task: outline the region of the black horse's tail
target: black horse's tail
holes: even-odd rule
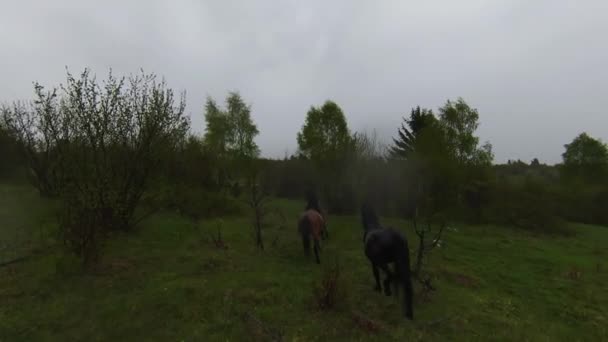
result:
[[[410,262],[409,257],[409,249],[408,244],[406,239],[404,237],[403,241],[402,248],[400,248],[399,254],[396,261],[396,270],[403,286],[404,292],[404,301],[403,303],[404,313],[407,318],[411,320],[413,319],[413,290],[411,278]]]
[[[312,230],[311,229],[311,223],[307,216],[303,216],[298,222],[298,230],[301,236],[305,253],[308,255],[310,254],[310,234]]]

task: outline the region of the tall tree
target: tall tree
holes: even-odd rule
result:
[[[205,115],[206,127],[204,137],[204,142],[206,147],[219,157],[225,157],[228,149],[229,122],[226,114],[219,108],[217,104],[212,98],[208,97],[206,101],[205,110]]]
[[[251,117],[251,108],[243,100],[238,92],[230,92],[226,99],[226,109],[221,109],[211,97],[207,98],[205,109],[206,130],[204,136],[204,146],[214,159],[216,184],[222,189],[229,184],[231,179],[247,176],[242,172],[251,170],[253,160],[259,156],[260,151],[254,140],[259,132]]]
[[[419,137],[425,129],[435,124],[437,120],[430,109],[421,109],[418,105],[416,108],[412,108],[409,118],[403,118],[403,122],[398,130],[398,134],[397,138],[393,138],[393,146],[391,146],[389,151],[392,158],[409,159],[416,148],[415,146]]]
[[[478,123],[479,115],[477,109],[471,108],[461,97],[454,101],[448,100],[444,106],[439,109],[439,122],[444,132],[447,145],[453,155],[460,164],[474,164],[476,163],[491,164],[493,157],[491,150],[491,146],[488,141],[479,149],[479,138],[474,134],[480,124]]]
[[[231,92],[226,99],[226,110],[221,109],[212,98],[208,98],[206,104],[205,120],[207,125],[204,137],[206,146],[221,157],[240,158],[254,158],[258,156],[260,151],[254,140],[259,133],[257,127],[253,122],[251,116],[251,107],[245,103],[238,92]]]
[[[226,100],[227,107],[228,135],[228,148],[231,154],[237,158],[244,158],[248,159],[255,158],[259,156],[260,151],[254,139],[259,133],[257,127],[253,122],[251,116],[251,107],[245,103],[239,93],[235,92],[231,92]]]
[[[562,154],[564,167],[563,168],[564,174],[567,178],[580,180],[591,183],[600,183],[605,181],[608,173],[608,148],[606,144],[599,140],[591,137],[585,133],[582,133],[569,144],[565,145],[566,151]]]
[[[325,166],[329,164],[333,164],[341,159],[349,150],[352,146],[353,141],[348,128],[345,117],[340,107],[334,102],[327,100],[321,108],[311,107],[307,114],[305,123],[301,130],[297,136],[297,140],[300,152],[302,154],[317,164]]]
[[[349,187],[344,186],[346,181],[343,176],[350,158],[353,152],[354,142],[348,128],[344,114],[338,105],[331,101],[327,101],[319,108],[313,107],[308,111],[305,122],[297,137],[300,154],[311,161],[317,170],[317,182],[322,188],[322,192],[331,211],[343,211],[346,201],[353,198],[348,193]]]
[[[540,160],[539,162],[538,158],[533,158],[530,164],[530,166],[535,167],[541,166],[540,165]]]

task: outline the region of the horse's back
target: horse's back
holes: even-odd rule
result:
[[[394,261],[395,257],[406,247],[407,249],[407,241],[402,233],[395,229],[390,227],[381,228],[370,231],[366,237],[365,244],[365,254],[369,259],[384,263]]]

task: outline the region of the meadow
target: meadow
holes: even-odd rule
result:
[[[608,338],[608,263],[608,231],[606,227],[570,224],[570,236],[544,235],[504,226],[452,224],[444,234],[441,247],[433,250],[424,269],[430,276],[436,291],[424,292],[416,283],[414,305],[415,320],[410,322],[401,316],[401,300],[374,292],[372,272],[362,250],[362,227],[358,216],[329,216],[330,239],[323,244],[320,266],[305,257],[296,230],[296,220],[304,202],[275,199],[268,205],[285,215],[270,215],[264,231],[265,250],[261,251],[254,246],[250,217],[246,215],[199,221],[189,220],[173,212],[161,212],[145,220],[132,233],[117,233],[107,241],[102,259],[95,272],[80,273],[78,260],[63,250],[57,237],[52,203],[39,197],[35,189],[25,184],[0,184],[0,264],[27,254],[26,259],[0,267],[0,341],[88,340],[233,341],[271,340],[298,341],[417,340],[464,340],[599,341]],[[321,310],[316,304],[314,289],[326,272],[337,264],[340,268],[338,303],[333,309]],[[410,241],[410,250],[414,254],[416,238],[411,222],[382,216],[381,221],[404,232]],[[224,245],[216,244],[218,228]]]

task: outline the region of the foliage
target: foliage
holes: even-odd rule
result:
[[[608,179],[608,149],[607,145],[600,141],[591,137],[585,133],[582,133],[569,144],[564,145],[566,150],[562,155],[563,159],[563,164],[562,173],[565,179],[572,181],[576,181],[588,184],[605,184]]]
[[[17,169],[22,165],[23,161],[19,154],[19,144],[16,138],[11,133],[5,122],[3,117],[0,117],[0,177],[4,178],[9,176],[16,172]]]
[[[297,140],[300,153],[309,159],[320,168],[325,171],[332,169],[343,167],[343,164],[352,146],[352,138],[349,131],[344,114],[339,106],[335,103],[331,101],[327,101],[319,108],[313,107],[308,111],[305,122],[301,130],[297,136]]]
[[[302,199],[307,190],[313,188],[315,184],[314,169],[310,162],[306,159],[293,157],[289,159],[279,160],[264,160],[265,165],[260,176],[260,181],[263,187],[268,190],[271,194],[282,198],[297,199]]]
[[[479,139],[474,134],[479,125],[478,121],[479,117],[478,111],[467,104],[461,97],[454,101],[448,100],[444,106],[439,109],[439,121],[445,136],[446,141],[451,153],[461,165],[470,162],[475,163],[482,162],[487,163],[492,161],[491,146],[489,143],[484,144],[481,149],[478,149]]]
[[[204,139],[205,147],[220,157],[226,157],[228,149],[229,131],[231,130],[229,120],[228,122],[227,114],[220,109],[217,104],[212,98],[208,97],[205,106],[205,117],[206,125]]]
[[[606,185],[602,186],[591,186],[564,184],[559,189],[557,193],[558,198],[557,209],[560,216],[565,219],[570,221],[591,224],[595,224],[608,225],[608,212],[606,209],[608,205],[608,188]]]
[[[36,99],[30,108],[18,103],[4,113],[8,124],[23,146],[30,165],[36,174],[41,192],[58,194],[63,206],[61,225],[64,241],[71,250],[81,257],[86,265],[96,262],[102,238],[111,230],[130,230],[137,221],[135,212],[162,155],[170,154],[176,144],[181,143],[189,127],[189,121],[183,114],[186,100],[182,97],[178,104],[174,106],[174,95],[172,89],[167,89],[164,81],[157,82],[154,74],[117,79],[110,73],[104,84],[99,84],[86,68],[78,79],[68,72],[66,85],[61,87],[60,96],[56,88],[46,93],[41,85],[35,84]]]
[[[56,90],[45,93],[41,85],[35,84],[36,101],[32,103],[15,102],[11,105],[2,105],[2,115],[10,136],[17,140],[17,145],[29,167],[29,180],[39,191],[42,196],[49,197],[55,195],[58,179],[59,158],[56,152],[60,142],[50,136],[59,134],[56,121],[59,119],[57,111]]]
[[[448,100],[446,104],[439,109],[439,120],[431,120],[432,112],[426,111],[425,122],[429,123],[424,128],[419,130],[408,158],[412,165],[407,171],[409,177],[416,179],[410,191],[414,193],[421,214],[426,215],[430,212],[444,213],[459,207],[464,194],[471,185],[481,181],[487,181],[490,177],[490,167],[493,157],[491,145],[487,142],[479,148],[478,144],[479,140],[474,134],[479,124],[478,120],[479,116],[477,110],[470,108],[462,98],[458,98],[455,102]],[[411,116],[417,116],[417,110]]]
[[[167,154],[160,160],[160,164],[157,169],[159,174],[153,180],[151,185],[142,198],[142,206],[150,210],[161,209],[177,211],[181,215],[193,220],[223,216],[231,216],[241,214],[244,209],[241,203],[223,190],[222,185],[218,180],[217,157],[206,148],[201,138],[195,135],[191,135],[182,143],[177,145],[172,154]]]
[[[238,159],[252,159],[259,156],[260,151],[257,145],[254,141],[255,136],[259,134],[257,127],[253,122],[250,114],[251,110],[250,106],[245,104],[239,93],[230,93],[226,101],[227,105],[227,116],[229,125],[228,136],[228,151],[234,155]]]
[[[404,122],[398,130],[398,137],[393,139],[393,146],[391,146],[390,151],[393,158],[398,158],[409,159],[412,153],[416,152],[416,147],[418,144],[418,139],[426,128],[436,125],[437,121],[431,109],[420,108],[418,105],[416,108],[411,110],[409,119],[403,118]]]
[[[539,158],[533,158],[533,159],[530,164],[530,166],[537,167],[539,167],[541,165],[539,160],[537,159]]]
[[[338,105],[331,101],[326,101],[320,108],[312,107],[308,112],[303,126],[297,137],[299,152],[313,163],[317,172],[317,182],[321,187],[330,211],[343,212],[343,200],[352,196],[343,193],[350,188],[344,181],[343,177],[346,170],[347,164],[353,153],[353,138],[350,134],[344,114]]]
[[[488,190],[489,194],[488,206],[486,215],[486,219],[491,222],[501,224],[514,226],[540,233],[567,234],[568,232],[566,225],[560,217],[558,206],[559,197],[546,183],[532,178],[528,178],[521,184],[511,185],[496,183],[492,184]]]
[[[416,141],[415,152],[410,155],[408,166],[404,171],[406,177],[412,180],[408,184],[407,191],[411,193],[416,207],[421,215],[427,215],[427,212],[443,212],[454,205],[458,196],[459,187],[462,182],[464,166],[460,165],[450,152],[444,133],[440,126],[436,125],[428,127],[420,133]]]
[[[254,139],[260,133],[251,118],[251,107],[245,103],[238,92],[230,92],[226,99],[226,109],[221,109],[212,98],[207,98],[205,117],[206,127],[203,141],[209,155],[214,156],[214,164],[217,182],[223,188],[236,185],[238,183],[230,184],[232,179],[246,177],[240,170],[246,168],[248,163],[259,156],[259,149]]]
[[[253,140],[258,133],[257,127],[253,124],[250,114],[250,107],[244,103],[239,93],[231,92],[226,99],[226,109],[221,109],[212,98],[207,98],[205,115],[206,125],[204,140],[206,145],[217,154],[223,157],[231,156],[235,158],[240,155],[252,158],[259,154],[259,149]]]
[[[226,216],[234,216],[243,213],[244,209],[237,199],[220,192],[208,190],[203,187],[185,182],[172,182],[164,184],[162,183],[157,184],[158,188],[151,196],[145,198],[145,204],[153,208],[161,208],[167,210],[174,210],[181,215],[195,221],[202,219],[207,219]]]
[[[218,179],[214,175],[214,156],[205,149],[202,139],[195,135],[189,135],[183,144],[179,144],[172,153],[166,156],[161,160],[162,176],[162,181],[168,182],[185,184],[208,191],[220,191],[219,184],[214,180]]]
[[[353,152],[352,157],[349,161],[349,169],[348,178],[358,203],[359,203],[366,197],[372,196],[373,191],[372,186],[375,177],[378,173],[378,168],[385,164],[386,148],[379,141],[376,132],[374,131],[370,134],[363,132],[356,132],[353,136]]]
[[[377,132],[374,129],[370,134],[365,131],[361,132],[356,132],[353,136],[353,146],[354,156],[357,161],[375,161],[384,159],[387,154],[388,150],[384,144],[380,142]]]

